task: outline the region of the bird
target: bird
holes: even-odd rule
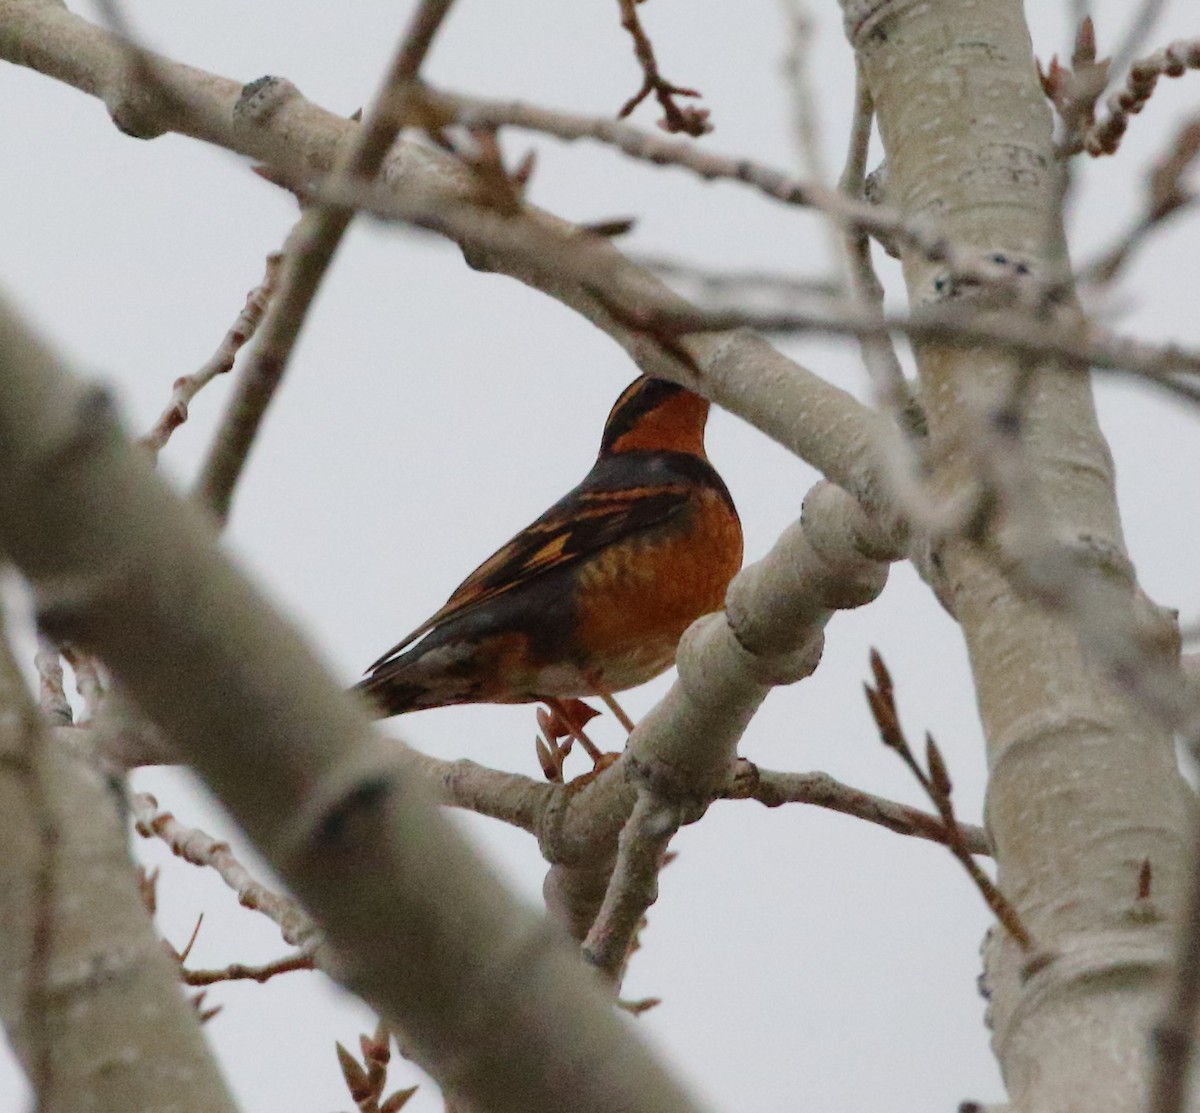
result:
[[[367,697],[378,719],[421,709],[469,703],[544,703],[564,721],[566,733],[579,737],[580,707],[587,718],[596,712],[577,701],[598,695],[632,729],[612,696],[658,676],[673,664],[679,639],[693,620],[722,608],[728,583],[742,566],[742,525],[727,487],[708,460],[703,443],[710,402],[670,381],[641,376],[621,393],[606,420],[597,457],[583,481],[478,566],[435,613],[370,665],[356,689]]]

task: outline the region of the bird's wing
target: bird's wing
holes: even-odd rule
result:
[[[651,485],[588,490],[585,484],[575,489],[529,526],[525,528],[471,573],[438,611],[368,668],[370,674],[434,627],[472,611],[495,598],[521,588],[550,571],[574,564],[614,543],[671,520],[687,508],[692,487],[685,483],[662,483]]]

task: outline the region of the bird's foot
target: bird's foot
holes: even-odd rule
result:
[[[621,754],[613,752],[602,752],[596,759],[592,770],[572,778],[565,786],[568,793],[574,793],[584,788],[620,758]]]
[[[593,771],[606,767],[618,755],[609,755],[599,749],[584,732],[583,725],[600,713],[579,699],[546,700],[548,710],[539,709],[537,715],[541,734],[535,741],[540,765],[548,780],[560,783],[563,779],[563,763],[576,741],[580,743],[593,762]]]

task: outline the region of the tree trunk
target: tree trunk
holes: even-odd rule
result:
[[[998,447],[998,468],[1017,468],[1021,484],[993,482],[999,510],[982,545],[959,537],[934,548],[941,596],[962,627],[969,652],[991,769],[986,813],[1003,887],[1036,942],[1032,957],[996,929],[985,953],[995,1050],[1016,1110],[1128,1111],[1145,1107],[1149,1025],[1160,1007],[1161,977],[1170,957],[1167,917],[1179,907],[1185,878],[1191,817],[1190,796],[1178,772],[1169,729],[1128,701],[1089,658],[1070,608],[1049,609],[1020,592],[998,555],[1020,557],[1055,538],[1074,559],[1076,575],[1100,577],[1119,608],[1143,607],[1121,534],[1110,453],[1098,429],[1088,376],[1055,364],[1022,369],[1015,360],[973,347],[925,344],[916,352],[938,487],[947,494],[964,493],[981,468],[977,432],[1012,418],[1016,376],[1030,374],[1012,445]],[[887,158],[887,200],[913,217],[927,215],[956,243],[1028,265],[1035,278],[1048,276],[1065,255],[1050,110],[1041,92],[1020,0],[983,4],[946,0],[917,4],[896,2],[845,4],[848,29],[876,107]],[[943,266],[911,250],[902,259],[913,306],[939,300],[955,288]],[[1148,861],[1151,894],[1139,899],[1139,880]]]

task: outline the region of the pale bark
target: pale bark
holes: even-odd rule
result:
[[[1044,954],[1026,971],[1014,949],[998,942],[989,958],[997,1050],[1019,1109],[1131,1109],[1143,1095],[1145,1025],[1156,1001],[1152,981],[1167,959],[1161,913],[1177,906],[1190,816],[1165,732],[1120,699],[1084,662],[1070,617],[1048,615],[1018,594],[987,554],[956,540],[936,553],[939,588],[967,634],[994,774],[988,813],[1006,888]],[[1058,230],[1048,125],[1017,4],[938,3],[857,3],[849,19],[888,147],[890,200],[910,214],[933,214],[958,244],[1058,259]],[[377,758],[357,720],[323,706],[328,689],[294,654],[230,617],[237,658],[281,651],[281,659],[255,663],[254,681],[214,725],[200,686],[164,689],[160,670],[191,675],[197,664],[175,646],[151,668],[143,647],[101,624],[118,657],[148,694],[151,713],[212,755],[199,759],[269,852],[291,864],[294,885],[317,908],[327,907],[334,874],[353,891],[329,927],[338,940],[360,939],[345,909],[396,916],[380,902],[446,888],[421,857],[383,861],[373,878],[330,869],[329,837],[350,831],[375,856],[385,844],[375,791],[409,797],[404,757]],[[892,510],[880,417],[743,331],[695,336],[671,345],[615,314],[568,269],[559,276],[525,252],[481,251],[464,236],[471,263],[512,274],[573,307],[624,345],[644,370],[686,382],[812,462],[871,510]],[[257,102],[232,83],[159,59],[162,75],[185,97],[154,99],[130,83],[121,44],[47,0],[0,0],[0,56],[40,69],[104,99],[120,126],[147,137],[172,128],[314,177],[329,171],[354,127],[278,83]],[[710,799],[727,777],[737,738],[771,682],[802,675],[797,647],[816,637],[829,611],[798,592],[776,616],[788,635],[762,623],[770,608],[739,612],[736,589],[728,616],[693,630],[676,689],[635,738],[627,766],[656,793]],[[1036,477],[1037,513],[1107,574],[1112,597],[1132,607],[1132,588],[1112,493],[1111,468],[1084,380],[1058,371],[1035,377],[1022,451]],[[997,390],[1012,375],[1012,362],[984,350],[925,346],[919,352],[935,452],[949,462],[937,481],[952,496],[975,479],[968,448],[975,393]],[[462,170],[441,155],[402,142],[387,162],[384,179],[395,194],[457,204],[462,200]],[[602,819],[615,840],[637,787],[608,774],[582,795],[591,806],[570,810],[554,837],[581,847]],[[512,1046],[505,1014],[491,1044],[463,1016],[434,1019],[420,988],[409,981],[402,991],[438,1038],[472,1044],[481,1056],[461,1070],[468,1084]],[[523,985],[522,1014],[547,1040],[579,1002],[548,978]],[[590,245],[608,280],[656,305],[688,307],[606,245]],[[872,520],[835,534],[853,559],[894,556],[903,533]],[[370,936],[349,973],[371,1000],[395,955]],[[503,945],[521,946],[532,925],[504,904],[471,923]],[[938,270],[925,253],[910,251],[904,264],[915,303],[935,300]],[[204,612],[207,631],[192,631],[211,685],[226,682],[216,644],[218,620]],[[129,584],[86,580],[64,585],[69,624],[85,587],[105,606]],[[512,241],[568,228],[532,209],[510,220]],[[595,905],[604,895],[607,867],[588,859],[575,869]],[[461,990],[482,960],[465,949],[439,958],[463,965]],[[1152,864],[1153,901],[1137,899],[1142,861]],[[344,744],[358,773],[335,771],[333,753]],[[228,579],[220,591],[198,595],[189,614],[231,589]],[[427,1026],[413,1043],[419,1053],[436,1040]],[[274,829],[279,815],[297,815],[290,833]],[[473,864],[454,857],[450,873],[472,874]],[[427,831],[421,804],[405,820]],[[82,489],[64,504],[87,511]],[[143,531],[170,518],[161,505]],[[542,1045],[527,1045],[523,1056],[547,1055]]]
[[[992,768],[986,814],[1003,885],[1042,954],[1030,966],[1012,943],[995,932],[986,955],[995,1046],[1014,1107],[1022,1111],[1130,1111],[1145,1106],[1149,1026],[1161,1002],[1161,978],[1170,961],[1168,915],[1177,912],[1185,879],[1192,811],[1165,726],[1126,700],[1084,659],[1072,614],[1052,614],[1021,596],[987,552],[959,539],[940,550],[941,594],[962,626],[969,651]],[[909,214],[932,213],[958,242],[1033,260],[1034,273],[1061,265],[1063,248],[1049,110],[1038,82],[1018,0],[980,4],[946,1],[845,3],[848,29],[876,106],[888,161],[888,200]],[[1034,372],[1019,450],[1029,490],[1000,492],[1006,501],[991,543],[1003,550],[1005,515],[1039,513],[1042,534],[1094,559],[1079,575],[1103,581],[1116,608],[1133,613],[1135,586],[1124,548],[1114,495],[1111,459],[1096,424],[1089,382],[1045,367]],[[936,482],[949,494],[973,481],[969,428],[987,398],[997,408],[1017,369],[1012,361],[982,350],[927,345],[917,351],[934,457],[946,460]],[[910,298],[915,305],[937,299],[941,272],[923,256],[903,255]],[[1152,900],[1137,899],[1141,863],[1151,863]]]
[[[725,612],[702,617],[685,632],[677,653],[678,680],[635,729],[618,763],[574,799],[548,811],[538,842],[552,867],[544,887],[547,905],[577,938],[584,939],[606,899],[613,908],[621,895],[605,882],[615,854],[618,835],[629,820],[639,794],[653,796],[657,815],[669,811],[674,825],[697,821],[734,779],[737,747],[747,726],[773,686],[801,681],[816,669],[824,646],[824,627],[836,611],[864,605],[876,597],[886,582],[889,561],[898,555],[896,545],[843,489],[822,481],[806,497],[802,519],[788,528],[764,558],[742,570],[729,587]],[[655,888],[646,874],[623,868],[622,874],[639,885],[643,902],[652,901]],[[624,840],[629,853],[637,854],[637,845]]]
[[[50,0],[0,0],[0,58],[38,70],[103,100],[117,125],[147,139],[171,130],[205,140],[310,180],[328,174],[359,126],[308,101],[286,80],[250,87],[151,54],[156,73],[175,96],[151,96],[130,72],[127,49],[120,40]],[[873,508],[888,502],[888,463],[878,447],[883,419],[845,392],[783,356],[762,338],[741,329],[696,336],[683,343],[689,359],[683,364],[646,331],[621,321],[576,278],[533,263],[519,251],[484,253],[464,243],[471,264],[510,274],[574,308],[620,343],[643,371],[685,383],[763,431]],[[430,147],[400,140],[385,161],[382,178],[393,198],[415,198],[431,208],[460,205],[470,184],[462,165]],[[588,263],[627,295],[627,302],[691,309],[650,273],[626,260],[612,247],[590,236]],[[503,222],[513,246],[574,227],[528,207]]]
[[[378,738],[366,717],[323,670],[295,631],[272,611],[216,549],[212,526],[200,510],[174,497],[151,471],[148,459],[121,438],[104,394],[74,382],[7,307],[0,314],[0,543],[33,587],[41,620],[51,632],[98,652],[119,682],[215,791],[318,921],[340,962],[339,977],[401,1031],[412,1054],[464,1107],[491,1113],[609,1113],[613,1109],[691,1112],[696,1108],[617,1016],[565,937],[510,897],[438,813],[399,744]]]
[[[235,1107],[202,1034],[199,1016],[183,995],[176,966],[162,946],[138,889],[117,792],[89,761],[49,730],[24,686],[19,669],[0,630],[0,900],[0,1018],[36,1094],[39,1113],[130,1113],[233,1113]]]

